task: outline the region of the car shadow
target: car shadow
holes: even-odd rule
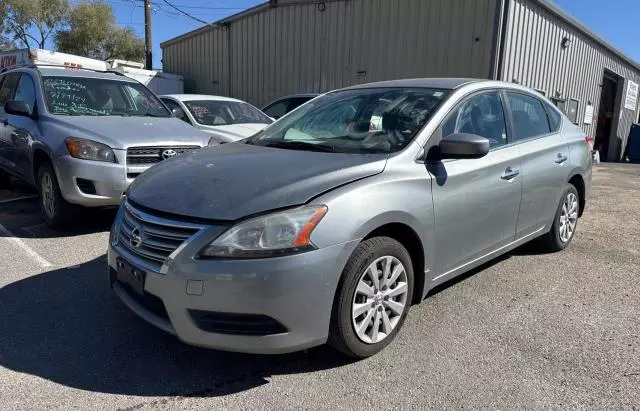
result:
[[[117,212],[117,208],[79,208],[74,216],[74,220],[68,229],[63,231],[54,230],[46,226],[42,217],[39,203],[37,198],[26,198],[2,204],[0,215],[0,223],[14,235],[23,238],[55,238],[70,237],[95,233],[109,230]],[[0,231],[0,237],[8,234]]]
[[[217,396],[242,391],[268,383],[268,378],[273,375],[309,372],[336,367],[346,364],[350,361],[326,347],[286,355],[264,356],[230,353],[188,346],[139,319],[121,304],[109,289],[106,271],[106,258],[102,256],[78,266],[64,268],[25,278],[0,288],[0,366],[22,373],[34,375],[69,387],[96,392],[141,396],[185,396],[198,397]]]

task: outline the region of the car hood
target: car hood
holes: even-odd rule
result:
[[[329,190],[353,181],[383,172],[388,155],[379,154],[348,154],[324,153],[263,147],[238,143],[231,143],[204,149],[159,163],[138,177],[130,186],[127,196],[138,205],[162,212],[185,216],[215,220],[236,220],[246,216],[270,210],[304,204],[313,198]]]
[[[214,126],[197,125],[201,130],[216,136],[222,137],[229,142],[235,141],[252,136],[265,128],[269,124],[259,123],[248,123],[246,124],[238,124]]]
[[[125,149],[132,146],[149,145],[178,145],[183,144],[205,146],[210,136],[178,119],[171,117],[164,118],[144,117],[96,116],[67,116],[55,119],[59,126],[64,127],[70,136],[95,140],[105,144],[115,149]]]

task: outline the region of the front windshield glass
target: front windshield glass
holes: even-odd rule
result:
[[[345,153],[390,153],[400,150],[410,142],[431,117],[447,95],[446,90],[423,88],[372,88],[340,91],[331,93],[311,101],[246,141],[247,144],[303,150],[322,151]]]
[[[92,78],[61,76],[46,76],[42,78],[45,98],[49,112],[55,115],[125,116],[170,117],[170,113],[159,100],[158,98],[141,84],[132,82],[99,78]]]
[[[221,126],[235,124],[257,123],[268,124],[273,121],[258,109],[247,103],[236,101],[204,100],[183,101],[187,108],[199,124],[210,126]]]

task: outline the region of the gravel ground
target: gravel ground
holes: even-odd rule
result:
[[[378,356],[359,362],[349,362],[326,347],[283,356],[257,356],[225,353],[186,346],[137,319],[112,296],[106,284],[104,254],[112,212],[92,213],[81,231],[63,234],[50,231],[40,225],[35,202],[29,199],[2,204],[2,200],[29,194],[28,189],[0,193],[0,224],[16,235],[0,234],[0,360],[0,409],[328,409],[523,408],[640,409],[640,211],[640,165],[602,165],[595,169],[592,195],[572,245],[562,253],[543,254],[534,246],[525,246],[435,290],[422,304],[413,307],[397,340]],[[16,238],[43,258],[39,261],[26,253]]]

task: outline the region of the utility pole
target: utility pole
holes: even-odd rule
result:
[[[153,61],[152,54],[152,43],[151,20],[151,0],[144,0],[145,26],[145,61],[146,69],[152,70]]]

